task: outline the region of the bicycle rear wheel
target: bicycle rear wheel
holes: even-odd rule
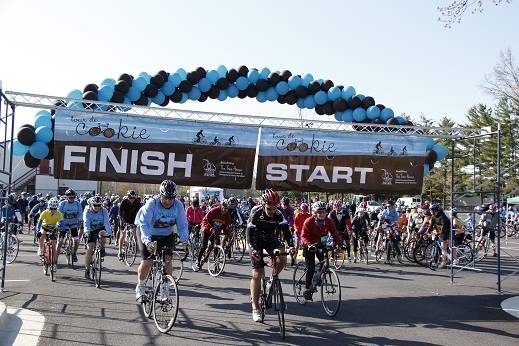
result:
[[[232,247],[232,254],[233,258],[236,262],[240,262],[243,258],[245,254],[246,248],[246,242],[244,237],[242,236],[236,235],[233,242]]]
[[[143,308],[144,314],[146,318],[152,318],[153,305],[154,285],[154,279],[156,276],[156,274],[161,274],[156,272],[156,268],[152,267],[148,276],[144,284],[145,288],[145,294],[142,299],[141,304]]]
[[[473,261],[474,257],[474,255],[471,246],[468,244],[461,244],[457,246],[456,251],[456,259],[458,260],[458,264],[462,266],[468,265],[469,264]]]
[[[334,252],[332,259],[332,263],[335,269],[339,270],[340,269],[343,267],[346,257],[346,250],[341,247],[340,247],[338,251]]]
[[[425,252],[425,260],[428,268],[429,268],[434,271],[438,268],[439,264],[439,259],[441,251],[438,250],[436,245],[433,243],[431,243],[426,247]]]
[[[176,283],[178,283],[181,278],[183,274],[183,259],[182,261],[183,256],[177,251],[173,251],[172,256],[172,275],[174,278]]]
[[[341,288],[339,278],[335,271],[329,267],[326,272],[322,273],[320,278],[321,282],[321,288],[320,288],[322,304],[326,314],[331,317],[335,316],[338,312],[340,308],[341,304]]]
[[[127,266],[131,267],[134,263],[136,259],[137,253],[137,246],[135,238],[131,237],[130,237],[128,241],[129,242],[125,242],[124,255],[124,260]]]
[[[299,304],[304,305],[306,304],[306,300],[304,297],[305,286],[306,278],[306,274],[307,270],[305,262],[298,262],[294,270],[293,277],[293,293],[296,300]]]
[[[226,261],[224,249],[219,245],[215,246],[214,246],[212,251],[209,255],[208,262],[208,271],[210,275],[214,277],[218,276],[223,272],[225,265]]]
[[[281,339],[285,340],[285,320],[284,316],[285,306],[284,298],[283,296],[281,283],[279,279],[274,279],[272,287],[272,297],[274,310],[277,312],[278,318],[279,328]]]
[[[94,253],[93,265],[91,266],[96,269],[94,269],[93,277],[95,285],[96,288],[100,288],[101,282],[101,271],[102,265],[100,257],[100,252],[96,250]]]
[[[17,257],[19,250],[19,242],[16,236],[12,234],[10,234],[8,238],[8,243],[6,261],[9,264],[13,263]],[[2,251],[2,257],[3,255],[3,249],[1,249]]]
[[[65,238],[63,246],[63,251],[65,254],[66,261],[68,266],[73,266],[72,256],[73,248],[73,242],[71,237],[67,235]]]
[[[174,325],[178,314],[178,297],[177,286],[173,277],[169,275],[164,275],[160,281],[156,286],[152,299],[153,303],[153,318],[158,329],[162,333],[168,333]],[[169,292],[169,298],[163,300],[161,296],[161,291],[164,289]]]
[[[412,256],[416,243],[416,239],[411,239],[404,247],[404,255],[408,261],[413,262],[414,262],[413,256]]]

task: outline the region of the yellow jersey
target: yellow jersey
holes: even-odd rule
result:
[[[57,223],[63,219],[63,216],[61,212],[57,210],[52,214],[51,215],[51,210],[47,209],[40,214],[40,218],[38,219],[42,221],[41,227],[45,227],[49,225],[52,226],[57,226]]]

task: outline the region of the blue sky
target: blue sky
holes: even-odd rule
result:
[[[0,5],[0,76],[5,90],[64,96],[72,89],[81,89],[88,83],[99,83],[106,78],[115,78],[124,72],[136,75],[143,71],[153,74],[159,70],[174,71],[178,68],[193,69],[199,66],[214,68],[221,64],[232,67],[243,65],[274,70],[290,69],[294,74],[312,73],[314,77],[333,80],[335,84],[352,85],[360,93],[374,97],[376,101],[394,109],[397,114],[404,113],[417,117],[422,113],[438,121],[444,115],[463,122],[468,107],[480,102],[495,103],[481,88],[485,74],[489,74],[498,60],[500,51],[509,47],[519,57],[519,1],[497,6],[487,5],[483,14],[467,14],[459,24],[445,30],[438,19],[437,7],[451,1],[396,0],[388,1],[365,0],[361,1],[160,1],[73,1],[1,0]],[[224,101],[188,102],[175,108],[275,116],[295,116],[297,107],[270,103],[261,104],[254,100],[235,99]],[[18,112],[24,116],[35,114],[36,110]]]

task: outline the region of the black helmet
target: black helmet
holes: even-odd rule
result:
[[[171,180],[165,180],[161,183],[160,188],[160,196],[163,197],[170,199],[174,199],[176,196],[176,184]]]
[[[231,197],[228,199],[229,205],[232,208],[234,208],[238,206],[238,201],[236,197]]]
[[[132,197],[136,198],[137,197],[137,193],[133,190],[128,190],[127,195],[128,197]]]
[[[287,197],[283,197],[282,200],[282,205],[287,206],[290,204],[290,199]]]
[[[66,190],[65,194],[68,198],[70,196],[74,196],[74,197],[76,196],[76,192],[72,189],[70,189],[70,188]]]
[[[10,206],[14,206],[16,203],[17,199],[17,195],[15,193],[11,193],[7,196],[6,203],[6,204]]]

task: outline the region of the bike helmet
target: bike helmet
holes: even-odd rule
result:
[[[101,197],[99,196],[93,196],[95,197],[91,197],[88,201],[88,204],[92,206],[101,206],[103,202]]]
[[[104,207],[107,207],[109,204],[108,200],[104,200],[102,204]]]
[[[48,207],[50,209],[57,209],[59,206],[59,202],[57,198],[52,198],[49,200]]]
[[[433,210],[439,210],[440,208],[439,204],[435,204],[437,203],[433,204],[428,208],[432,211]]]
[[[47,201],[43,198],[39,198],[38,203],[39,201],[39,203],[44,205],[46,202]]]
[[[322,201],[318,201],[312,204],[312,212],[317,212],[319,210],[326,210],[326,203]]]
[[[265,204],[273,205],[275,206],[279,205],[280,201],[279,195],[275,190],[271,189],[266,189],[262,195],[262,202]]]
[[[174,199],[176,196],[176,184],[171,180],[165,180],[161,183],[160,188],[160,196],[163,197],[170,199]]]
[[[361,213],[361,212],[364,213],[366,212],[366,209],[364,208],[359,208],[356,210],[356,214]]]
[[[238,201],[236,197],[230,197],[228,200],[229,206],[232,208],[236,208],[238,205]]]
[[[15,193],[12,193],[8,195],[6,201],[7,205],[14,206],[16,203],[17,197]]]
[[[75,197],[76,196],[76,192],[72,189],[67,189],[65,193],[65,196],[69,197],[71,196]]]
[[[220,203],[222,207],[227,208],[229,208],[230,204],[229,200],[227,199],[223,199],[221,203]]]
[[[197,209],[200,205],[199,199],[193,199],[192,203],[193,207],[197,207]]]
[[[308,213],[309,211],[309,205],[306,203],[302,203],[300,206],[301,211],[305,213]]]
[[[128,190],[127,195],[127,196],[131,198],[135,198],[137,197],[137,193],[133,190]]]
[[[348,209],[349,208],[349,204],[347,202],[343,202],[345,203],[342,203],[341,208],[344,209]]]

